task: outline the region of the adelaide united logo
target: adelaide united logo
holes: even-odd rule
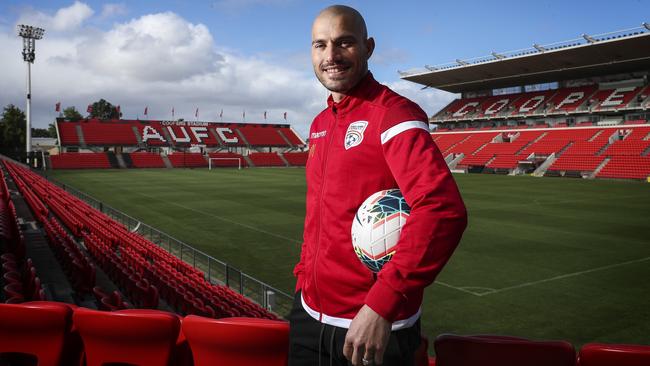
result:
[[[346,132],[344,144],[345,149],[348,150],[353,147],[358,146],[363,140],[365,130],[368,124],[368,121],[358,121],[350,123],[348,127]]]

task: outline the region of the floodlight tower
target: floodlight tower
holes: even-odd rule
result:
[[[17,26],[18,28],[18,35],[23,38],[23,50],[22,52],[23,58],[27,65],[27,83],[26,106],[26,155],[29,156],[31,149],[31,65],[35,59],[35,41],[42,38],[45,31],[43,28],[35,27],[21,24]]]

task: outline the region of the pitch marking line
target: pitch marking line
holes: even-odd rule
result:
[[[458,287],[439,281],[435,281],[437,284],[463,292],[471,294],[480,297],[493,294],[526,287],[533,286],[539,284],[586,274],[619,267],[631,264],[638,263],[650,260],[650,257],[646,257],[640,259],[632,260],[582,271],[570,273],[549,278],[506,287],[498,289],[494,289],[482,287]]]
[[[199,210],[180,204],[161,199],[159,198],[135,191],[130,191],[132,192],[148,198],[164,202],[168,204],[171,204],[181,208],[215,218],[219,220],[243,227],[248,229],[262,233],[271,236],[289,241],[300,244],[302,241],[294,239],[281,235],[274,233],[252,226],[232,220],[207,212]]]

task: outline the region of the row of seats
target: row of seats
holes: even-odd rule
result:
[[[583,346],[577,354],[573,345],[565,341],[534,341],[516,337],[491,335],[464,336],[449,334],[438,335],[434,342],[436,357],[429,365],[448,366],[471,366],[475,365],[486,366],[552,366],[637,366],[650,365],[650,345],[635,345],[590,343]]]
[[[286,166],[285,162],[281,159],[279,155],[275,153],[270,153],[257,152],[251,153],[248,156],[255,166],[278,167],[284,167]]]
[[[183,318],[170,313],[153,310],[138,309],[109,312],[96,311],[61,303],[39,301],[22,304],[0,304],[0,354],[28,357],[42,366],[77,365],[99,366],[110,364],[126,364],[140,366],[166,366],[171,364],[180,366],[227,365],[287,365],[289,328],[285,321],[244,318],[211,319],[192,315]],[[577,352],[571,343],[564,341],[534,341],[516,337],[491,335],[463,336],[443,333],[434,340],[435,358],[426,356],[428,343],[424,337],[416,354],[416,366],[466,366],[470,365],[493,366],[515,365],[538,366],[645,366],[650,364],[650,346],[636,345],[588,343]]]
[[[198,168],[209,167],[208,158],[216,158],[211,164],[218,167],[238,167],[240,162],[242,167],[248,167],[247,161],[242,154],[232,153],[210,153],[206,156],[199,153],[188,153],[179,152],[166,155],[173,168]],[[106,153],[64,153],[50,156],[51,165],[53,169],[99,169],[112,168]],[[156,153],[140,152],[122,154],[127,166],[135,168],[166,168],[162,155]],[[278,153],[271,153],[251,152],[248,156],[256,167],[282,167],[287,166]],[[295,152],[282,154],[291,166],[306,166],[307,152]]]
[[[157,300],[157,291],[171,305],[183,313],[196,313],[209,316],[221,317],[226,316],[247,316],[263,318],[276,319],[275,315],[227,287],[214,285],[206,281],[202,271],[181,260],[139,235],[129,231],[124,226],[31,171],[16,164],[5,162],[6,167],[44,202],[78,240],[82,240],[88,250],[100,265],[138,305],[154,307]]]
[[[650,151],[650,127],[631,126],[611,128],[602,127],[596,128],[584,127],[580,128],[526,130],[510,131],[460,132],[440,132],[432,133],[432,137],[444,156],[457,156],[463,153],[463,157],[456,166],[459,169],[477,167],[511,170],[517,168],[520,162],[534,157],[544,159],[553,154],[558,157],[549,168],[552,171],[586,171],[593,172],[604,162],[615,170],[614,176],[605,169],[605,174],[596,176],[612,178],[645,179],[645,159],[636,159],[646,157]],[[622,164],[626,169],[617,167]],[[623,159],[629,157],[634,159]]]
[[[165,168],[164,162],[160,154],[155,153],[141,152],[138,152],[129,154],[132,164],[133,168]]]
[[[111,165],[106,154],[104,153],[62,153],[60,154],[50,156],[51,167],[54,169],[100,169],[111,168]]]
[[[92,119],[72,122],[59,119],[57,122],[62,146],[68,146],[134,146],[144,144],[155,146],[187,146],[197,144],[213,147],[222,146],[266,146],[289,147],[302,146],[306,144],[289,125],[267,124],[217,123],[170,122],[129,120],[102,120]]]
[[[11,198],[11,194],[5,179],[4,170],[0,167],[0,270],[2,288],[1,299],[7,303],[18,303],[28,300],[38,300],[46,298],[41,285],[40,279],[37,275],[35,266],[30,258],[25,258],[25,239],[19,224],[15,206]]]
[[[563,88],[552,90],[501,95],[457,99],[453,101],[432,118],[437,121],[451,121],[484,119],[496,117],[523,117],[552,114],[569,113],[579,111],[595,111],[614,110],[624,108],[647,108],[650,103],[650,86],[640,87],[626,87],[599,89],[597,85],[590,85],[577,87]]]
[[[144,309],[132,309],[109,312],[92,310],[61,303],[40,301],[21,304],[0,304],[0,354],[26,357],[37,362],[39,366],[99,366],[111,364],[146,366],[261,365],[287,365],[288,323],[276,320],[245,318],[212,319],[191,315],[183,318],[168,312]]]

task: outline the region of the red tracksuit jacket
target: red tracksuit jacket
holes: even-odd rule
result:
[[[309,156],[306,168],[307,191],[305,224],[301,257],[294,270],[297,281],[296,290],[302,290],[302,304],[311,316],[324,323],[346,328],[362,306],[366,304],[383,317],[393,323],[393,330],[409,327],[419,318],[424,288],[432,282],[448,260],[459,242],[467,223],[466,210],[454,180],[441,154],[430,137],[426,114],[414,103],[380,84],[369,73],[340,103],[334,103],[330,95],[327,108],[316,117],[311,126],[309,140]],[[376,276],[358,260],[352,246],[351,229],[353,218],[362,202],[376,191],[400,187],[412,211],[402,231],[395,254]]]

